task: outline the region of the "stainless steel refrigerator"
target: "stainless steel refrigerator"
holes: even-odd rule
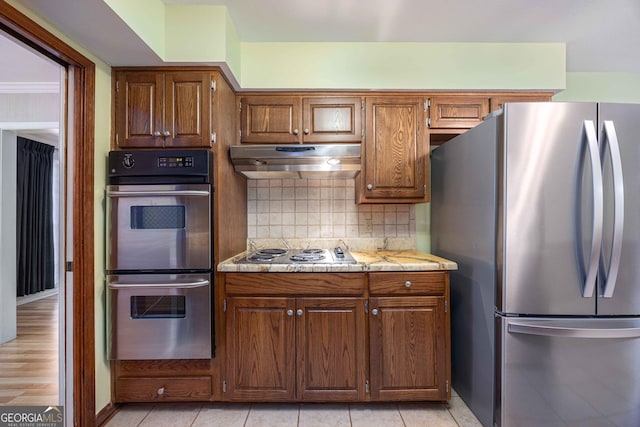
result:
[[[432,150],[431,252],[458,262],[458,270],[451,272],[451,319],[453,387],[485,426],[640,426],[640,105],[593,103],[512,103],[471,130]]]

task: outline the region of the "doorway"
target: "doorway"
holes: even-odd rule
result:
[[[64,353],[64,303],[65,299],[64,254],[65,231],[64,224],[65,140],[60,137],[60,129],[64,130],[64,100],[66,69],[5,34],[0,34],[0,106],[1,156],[0,174],[2,206],[0,229],[4,273],[0,279],[0,308],[3,313],[0,323],[0,377],[4,389],[0,394],[0,405],[21,406],[65,406]],[[36,182],[41,183],[38,194],[23,189]],[[43,241],[47,241],[47,250],[35,252],[31,250]],[[51,200],[34,211],[33,201]],[[23,249],[16,252],[16,242]],[[43,167],[47,169],[41,173],[36,172]],[[22,241],[28,237],[28,244]]]
[[[0,31],[15,38],[64,67],[68,73],[65,95],[65,130],[60,132],[68,149],[66,154],[68,174],[73,173],[73,179],[67,180],[67,189],[69,209],[67,229],[74,231],[67,247],[66,268],[65,328],[64,332],[65,342],[65,421],[66,425],[96,425],[95,394],[95,341],[94,286],[95,282],[94,267],[94,182],[93,171],[94,167],[95,93],[95,64],[83,55],[38,24],[5,2],[0,2]]]

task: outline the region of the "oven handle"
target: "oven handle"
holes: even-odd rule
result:
[[[209,196],[211,192],[200,190],[168,190],[166,191],[107,191],[106,194],[109,197],[138,197],[161,196]]]
[[[191,288],[196,288],[210,285],[209,284],[209,280],[201,280],[201,281],[182,283],[169,282],[165,283],[123,283],[119,282],[113,283],[109,283],[108,286],[111,289],[127,289],[150,288],[176,288],[180,289]]]

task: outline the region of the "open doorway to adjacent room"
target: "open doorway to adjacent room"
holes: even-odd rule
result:
[[[66,152],[64,132],[66,69],[0,31],[0,201],[0,261],[3,273],[0,278],[0,405],[23,406],[56,406],[65,404],[64,358],[65,244],[65,188]]]

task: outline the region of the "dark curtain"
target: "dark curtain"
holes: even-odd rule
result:
[[[54,147],[24,138],[18,137],[17,162],[17,296],[23,296],[54,288],[55,284],[54,271],[54,255],[52,201],[52,171]]]

